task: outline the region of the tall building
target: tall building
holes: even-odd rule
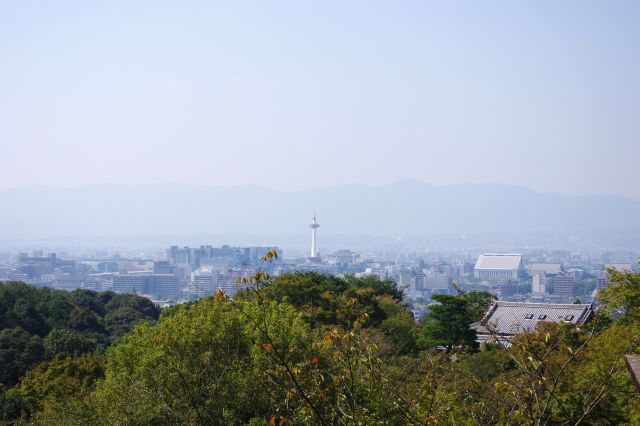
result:
[[[421,270],[417,270],[414,274],[412,290],[415,291],[423,291],[424,287],[425,275],[423,271]]]
[[[191,273],[191,278],[189,286],[189,295],[195,299],[212,295],[216,288],[218,274],[209,269],[202,269]]]
[[[574,282],[573,280],[573,276],[569,275],[557,275],[554,280],[554,294],[560,296],[568,297],[568,298],[573,296],[573,286]]]
[[[535,294],[544,294],[546,291],[546,277],[544,271],[542,272],[538,272],[533,275],[532,282],[532,292]]]
[[[167,251],[167,258],[172,266],[176,266],[191,265],[191,251],[189,247],[180,248],[177,246],[171,246]]]
[[[409,268],[403,268],[398,275],[398,288],[404,291],[409,290],[413,288],[413,271]]]

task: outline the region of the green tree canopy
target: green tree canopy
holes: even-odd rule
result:
[[[481,291],[471,291],[461,294],[466,302],[466,310],[471,323],[481,321],[488,310],[497,298],[492,293]]]
[[[15,326],[17,327],[0,330],[0,387],[12,387],[28,369],[42,360],[44,355],[44,350],[41,338],[37,335],[31,335],[19,326]]]
[[[0,367],[0,388],[13,386],[27,370],[42,361],[45,357],[52,358],[58,353],[74,356],[106,347],[131,330],[134,324],[140,321],[156,321],[161,312],[150,300],[139,296],[119,294],[108,292],[99,293],[87,290],[77,290],[69,292],[47,288],[38,288],[19,282],[0,283]]]
[[[451,353],[454,347],[474,348],[475,337],[469,326],[483,316],[493,297],[484,293],[433,296],[436,301],[418,333],[412,316],[394,294],[396,288],[378,280],[324,278],[315,274],[286,274],[273,280],[263,273],[248,281],[254,286],[230,300],[222,294],[171,308],[155,323],[142,321],[107,351],[105,364],[95,355],[87,354],[74,358],[59,355],[25,373],[15,387],[0,393],[0,415],[4,420],[42,424],[310,424],[336,425],[375,424],[640,424],[640,398],[625,367],[624,355],[640,352],[640,324],[634,313],[640,309],[635,274],[622,274],[602,293],[603,306],[587,324],[540,322],[536,330],[513,337],[510,346],[484,345],[477,351],[462,350]],[[144,303],[110,294],[76,292],[70,302],[78,314],[85,308],[109,331],[105,317],[122,309],[115,317],[124,318],[131,309],[139,313],[145,310]],[[0,346],[1,359],[29,365],[17,355],[38,337],[18,327],[0,331],[0,339],[16,340],[7,352]],[[96,331],[65,330],[95,339]],[[70,314],[60,324],[69,327]]]
[[[621,272],[614,270],[609,270],[609,284],[599,291],[598,295],[598,299],[612,316],[620,319],[625,322],[640,322],[640,272],[635,273],[631,272]]]
[[[279,414],[272,398],[287,399],[286,387],[264,374],[272,368],[272,354],[275,350],[291,365],[301,370],[308,359],[301,359],[299,350],[305,347],[308,334],[302,315],[287,305],[268,302],[263,309],[252,301],[234,302],[224,298],[202,300],[176,308],[171,316],[165,317],[154,327],[142,325],[110,351],[105,380],[100,383],[95,394],[95,404],[98,418],[124,424],[183,423],[216,424],[239,424],[248,422],[255,417],[264,417],[265,413]],[[268,339],[257,330],[263,327],[268,332]]]
[[[94,352],[98,346],[97,340],[84,333],[79,332],[75,330],[65,329],[54,329],[43,340],[43,344],[45,352],[45,356],[50,359],[54,357],[58,354],[71,357],[77,357],[82,354]]]
[[[379,299],[387,297],[399,303],[402,299],[401,294],[392,280],[381,280],[375,276],[371,276],[360,278],[349,276],[343,278],[310,272],[285,274],[277,277],[268,283],[262,290],[264,297],[275,300],[288,302],[306,314],[309,324],[313,327],[321,325],[341,325],[347,327],[364,313],[367,313],[367,325],[379,323],[387,318],[385,311],[379,306]]]
[[[23,407],[30,416],[43,409],[53,411],[61,409],[68,401],[88,395],[94,388],[98,380],[104,377],[104,357],[90,354],[85,354],[77,358],[67,358],[61,355],[49,361],[45,361],[29,371],[20,381],[18,385],[10,391],[10,395],[16,396],[22,401]]]
[[[474,319],[468,309],[468,302],[466,296],[456,295],[440,295],[432,295],[432,299],[439,303],[430,305],[429,312],[423,319],[423,325],[418,342],[424,347],[430,347],[443,346],[449,351],[455,346],[461,345],[474,349],[478,347],[476,340],[476,332],[470,326]]]
[[[14,421],[21,416],[25,408],[25,404],[23,400],[18,395],[6,393],[0,393],[0,424],[11,424],[8,422]]]

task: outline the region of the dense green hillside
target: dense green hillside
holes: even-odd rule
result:
[[[90,354],[101,355],[112,344],[131,330],[134,324],[140,321],[157,321],[160,311],[147,299],[139,296],[82,290],[67,292],[45,288],[38,288],[19,282],[0,283],[0,392],[4,392],[17,384],[28,371],[42,362],[49,365],[65,358],[73,359]],[[0,417],[11,406],[21,403],[18,399],[2,394],[0,398]]]
[[[490,294],[470,293],[437,298],[440,304],[419,324],[402,304],[393,282],[370,278],[341,278],[312,274],[288,274],[275,278],[259,272],[246,284],[253,284],[232,300],[221,294],[165,310],[156,323],[141,323],[101,355],[59,350],[57,355],[25,373],[17,384],[0,396],[0,416],[38,424],[201,424],[253,424],[346,425],[395,424],[640,424],[640,398],[625,367],[623,355],[640,351],[640,274],[612,274],[611,283],[600,295],[601,307],[590,323],[580,326],[542,322],[537,332],[519,335],[510,348],[494,345],[477,347],[470,324],[477,320],[491,300]],[[109,301],[90,308],[73,294],[63,295],[72,312],[81,304],[103,329],[77,330],[86,338],[107,344],[123,330],[109,321]],[[20,347],[31,348],[43,336],[21,329]],[[70,326],[72,315],[52,313],[42,316]],[[51,323],[41,330],[46,339],[57,328]],[[38,320],[29,325],[31,331],[39,330]],[[33,314],[45,311],[35,302]],[[99,293],[85,299],[100,300]]]

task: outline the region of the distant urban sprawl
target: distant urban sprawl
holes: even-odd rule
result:
[[[382,253],[378,251],[356,252],[346,248],[325,254],[318,250],[317,231],[320,225],[314,213],[311,225],[311,243],[307,257],[289,256],[286,250],[273,246],[243,247],[202,245],[198,247],[172,246],[164,250],[164,255],[139,255],[96,249],[91,253],[46,253],[42,250],[34,250],[30,253],[0,253],[0,281],[23,281],[35,286],[69,290],[80,288],[108,292],[142,294],[163,307],[211,295],[220,289],[232,298],[242,287],[238,279],[251,277],[258,269],[275,276],[290,272],[312,272],[341,276],[350,274],[359,277],[374,275],[384,280],[389,279],[396,283],[416,318],[422,317],[428,310],[433,294],[454,294],[460,291],[489,291],[504,301],[552,303],[592,302],[598,290],[607,284],[607,271],[611,268],[621,271],[637,271],[638,254],[631,252],[582,253],[565,250],[543,250],[529,249],[516,253],[480,253],[469,250]],[[264,263],[260,259],[272,249],[279,254],[275,261]]]

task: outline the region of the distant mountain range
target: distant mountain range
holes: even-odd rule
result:
[[[337,235],[355,234],[385,237],[409,237],[434,233],[473,233],[598,232],[640,230],[640,201],[616,196],[570,196],[540,193],[522,187],[496,184],[469,184],[437,186],[413,181],[403,181],[384,186],[346,185],[291,192],[276,191],[254,186],[244,186],[231,188],[176,184],[123,185],[109,184],[89,185],[65,189],[37,186],[0,190],[0,238],[14,239],[125,235],[132,236],[171,235],[306,235],[313,211],[317,212],[321,233]]]

